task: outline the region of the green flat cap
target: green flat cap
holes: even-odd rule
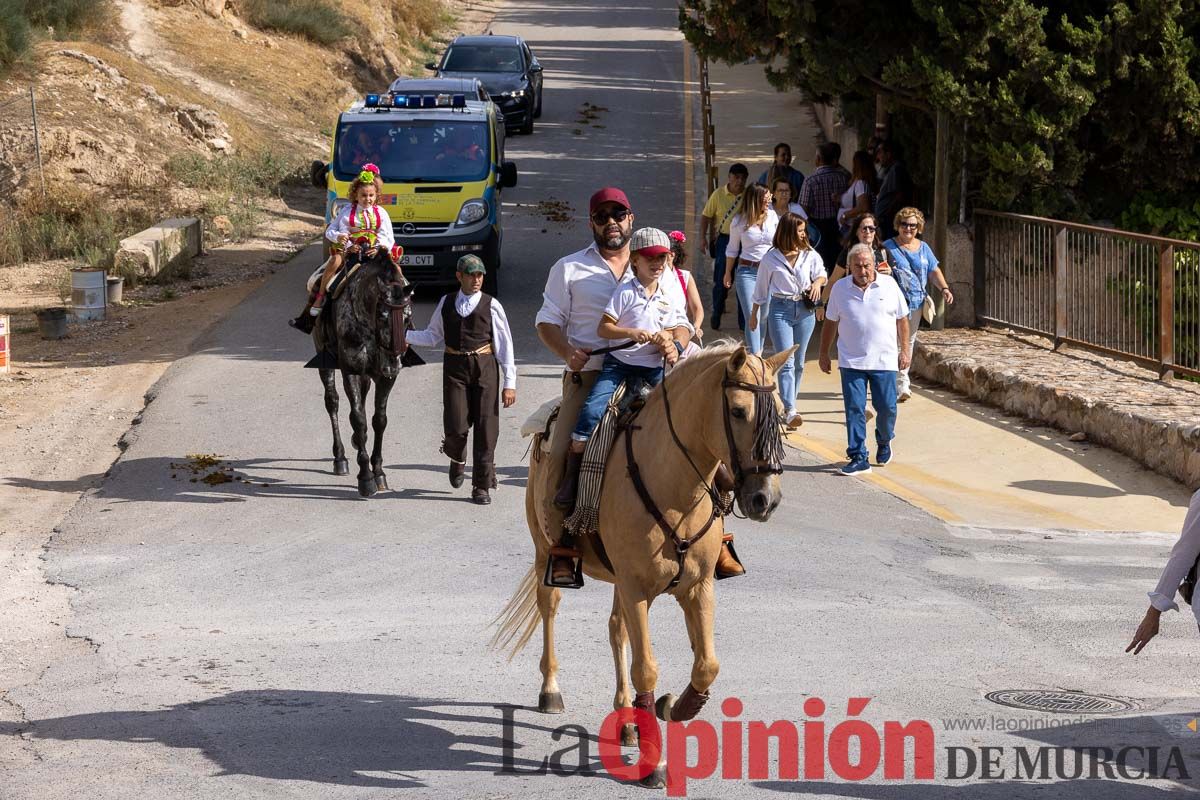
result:
[[[486,268],[483,262],[478,256],[469,254],[461,257],[457,263],[457,271],[466,274],[486,274]]]

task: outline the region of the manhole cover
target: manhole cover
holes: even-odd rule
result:
[[[1131,710],[1136,707],[1127,701],[1111,697],[1072,691],[1050,690],[1019,690],[1011,689],[992,692],[985,695],[986,700],[1008,707],[1054,713],[1093,714],[1108,714]]]

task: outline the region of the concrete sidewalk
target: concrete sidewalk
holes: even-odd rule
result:
[[[912,399],[900,406],[894,462],[862,478],[952,523],[1003,528],[1178,532],[1190,494],[1181,484],[1156,474],[1121,454],[1093,444],[1071,442],[1064,433],[962,398],[947,389],[918,381]],[[718,163],[722,182],[732,161],[747,163],[753,180],[770,165],[774,143],[790,143],[797,168],[808,175],[814,150],[821,136],[816,120],[798,93],[777,93],[766,81],[761,64],[729,66],[710,64]],[[838,371],[824,376],[816,366],[818,326],[802,381],[798,406],[806,421],[800,431],[789,437],[791,443],[829,462],[831,471],[844,463],[846,443]],[[701,271],[702,290],[712,282],[708,268]],[[849,163],[851,153],[843,153],[843,163]]]

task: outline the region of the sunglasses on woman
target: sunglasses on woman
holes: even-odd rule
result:
[[[599,225],[607,224],[610,220],[619,223],[627,219],[631,212],[627,209],[616,209],[609,211],[599,211],[592,214],[591,219],[594,224]]]
[[[864,225],[860,226],[859,230],[864,232],[873,233],[878,229],[874,226],[870,226]]]

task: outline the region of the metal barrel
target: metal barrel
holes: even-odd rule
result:
[[[101,269],[71,269],[72,301],[72,312],[75,318],[80,321],[95,320],[103,320],[106,314],[107,294],[106,272]]]

